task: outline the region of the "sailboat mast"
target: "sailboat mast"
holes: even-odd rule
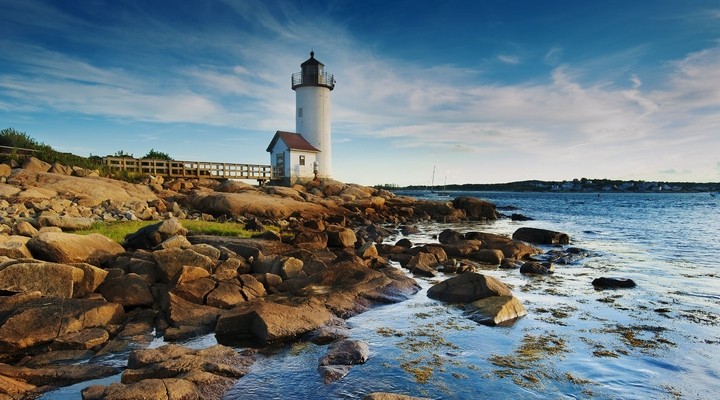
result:
[[[434,164],[433,168],[433,172],[431,182],[431,192],[434,192],[434,179],[436,166]]]

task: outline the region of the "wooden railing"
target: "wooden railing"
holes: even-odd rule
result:
[[[36,152],[38,150],[24,148],[5,146],[0,146],[0,154],[9,154],[7,155],[14,154],[23,156],[27,155],[31,155]]]
[[[105,157],[102,162],[113,171],[126,171],[139,174],[149,174],[157,176],[170,177],[225,179],[250,179],[264,182],[272,179],[272,166],[264,165],[229,163],[194,161],[172,161],[152,159],[140,159],[121,157]]]

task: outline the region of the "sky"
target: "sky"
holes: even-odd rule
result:
[[[716,0],[555,0],[400,1],[108,0],[0,0],[0,129],[11,127],[59,150],[81,155],[111,155],[121,151],[141,157],[153,149],[180,160],[270,164],[267,146],[277,130],[295,131],[295,98],[290,78],[313,51],[337,83],[331,94],[333,179],[360,184],[429,185],[435,168],[435,184],[496,183],[531,180],[613,179],[682,182],[720,182],[720,3]]]

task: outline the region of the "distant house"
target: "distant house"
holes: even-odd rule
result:
[[[278,178],[288,184],[314,179],[317,168],[317,158],[320,151],[309,143],[301,134],[283,131],[277,131],[266,150],[270,153],[273,176]]]

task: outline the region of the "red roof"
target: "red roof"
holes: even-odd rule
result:
[[[271,152],[273,148],[276,144],[278,140],[282,140],[287,147],[292,150],[299,150],[311,152],[321,152],[313,146],[300,134],[291,132],[281,131],[277,131],[266,150],[267,152]]]

